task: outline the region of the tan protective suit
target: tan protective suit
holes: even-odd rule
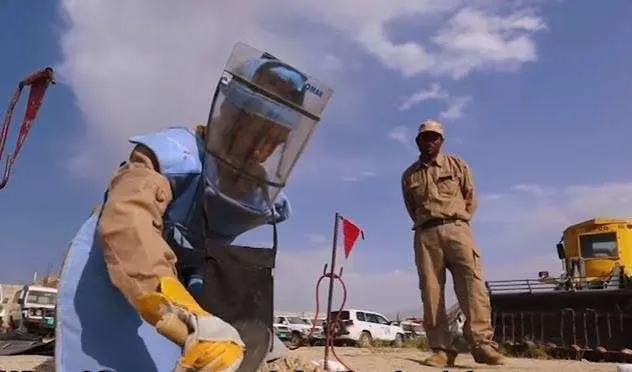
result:
[[[112,177],[108,190],[108,199],[102,210],[98,209],[102,214],[98,227],[98,232],[103,242],[103,253],[111,281],[122,293],[132,305],[136,307],[135,301],[139,296],[155,292],[159,285],[161,277],[177,278],[175,265],[177,257],[162,237],[163,216],[172,198],[171,188],[166,178],[158,172],[159,166],[155,157],[150,150],[138,144],[133,150],[128,161],[119,168]],[[305,371],[321,371],[310,362],[305,362],[292,358],[283,358],[260,368],[263,370],[288,371],[298,368]],[[198,133],[203,133],[203,128],[198,126]]]

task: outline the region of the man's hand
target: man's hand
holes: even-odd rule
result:
[[[290,203],[286,196],[281,192],[278,197],[278,200],[274,204],[276,223],[280,223],[287,220],[290,216],[292,211]]]
[[[185,343],[183,354],[175,368],[174,372],[199,371],[210,372],[210,371],[233,372],[238,369],[243,359],[244,350],[245,346],[236,329],[218,317],[212,316],[197,315],[184,310],[178,310],[178,316],[189,328],[191,332]]]
[[[145,321],[154,326],[158,332],[173,342],[183,347],[183,352],[175,367],[175,372],[188,372],[195,371],[212,372],[235,372],[239,367],[244,357],[245,345],[236,329],[218,317],[208,313],[202,308],[175,277],[162,277],[158,291],[144,294],[138,297],[135,302],[135,306],[141,316]]]

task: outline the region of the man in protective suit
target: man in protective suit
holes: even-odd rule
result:
[[[282,189],[332,94],[329,88],[272,56],[242,44],[236,44],[215,92],[207,126],[192,131],[180,126],[130,139],[135,146],[128,160],[120,166],[112,178],[102,204],[83,225],[72,242],[63,265],[59,289],[56,337],[56,371],[67,371],[181,371],[255,371],[265,361],[275,360],[289,368],[299,367],[288,359],[280,358],[283,349],[279,339],[272,343],[272,275],[277,241],[276,224],[289,218],[290,205]],[[240,234],[266,224],[273,225],[274,245],[272,249],[230,245]]]

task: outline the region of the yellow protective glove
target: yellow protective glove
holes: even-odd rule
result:
[[[158,332],[177,344],[184,347],[184,351],[175,368],[176,372],[194,371],[207,372],[235,372],[242,362],[245,350],[245,345],[235,328],[219,318],[203,310],[178,279],[171,277],[165,277],[160,280],[159,291],[139,296],[136,300],[136,307],[139,313],[144,320],[156,327]]]

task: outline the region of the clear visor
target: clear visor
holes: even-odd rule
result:
[[[238,59],[233,55],[219,84],[213,104],[206,133],[206,150],[218,159],[218,171],[220,191],[230,196],[241,197],[259,187],[266,188],[269,199],[274,200],[287,181],[290,173],[303,150],[331,94],[330,90],[301,73],[277,60],[262,59],[259,51],[256,58],[245,58],[246,62],[239,62],[241,68],[231,68],[231,63]]]

